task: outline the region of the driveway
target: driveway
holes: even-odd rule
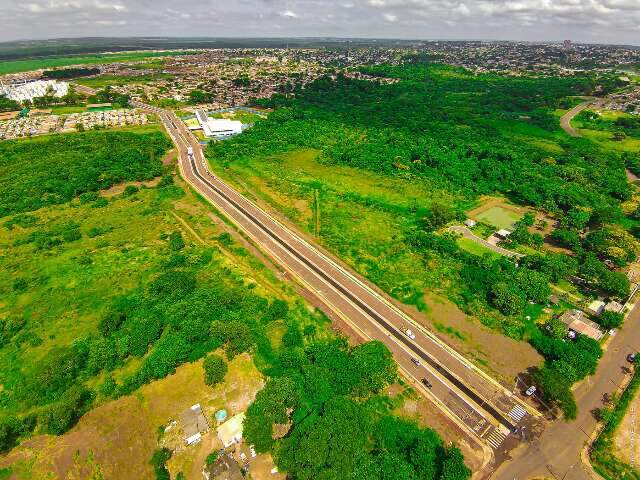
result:
[[[511,257],[523,257],[524,255],[501,247],[493,244],[482,238],[476,235],[470,230],[466,227],[462,226],[453,226],[448,228],[448,232],[460,233],[463,237],[471,240],[494,252],[504,256]]]

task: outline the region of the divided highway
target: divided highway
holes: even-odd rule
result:
[[[313,245],[290,227],[285,226],[209,171],[199,143],[174,113],[136,102],[137,107],[150,110],[159,115],[165,127],[179,150],[179,166],[182,175],[191,186],[232,221],[268,255],[302,284],[335,314],[365,338],[380,340],[390,349],[404,373],[419,391],[428,396],[470,433],[497,450],[509,434],[532,420],[537,414],[504,388],[427,330],[418,325],[381,293],[370,287],[364,280]],[[410,338],[405,332],[410,328],[415,334]]]

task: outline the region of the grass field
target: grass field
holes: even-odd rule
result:
[[[120,62],[127,62],[138,61],[150,58],[180,55],[186,53],[181,51],[154,52],[144,51],[137,52],[128,52],[108,54],[95,54],[71,56],[34,58],[35,59],[10,60],[0,61],[0,75],[5,74],[17,73],[34,70],[79,65],[87,65]]]
[[[102,75],[88,78],[82,78],[75,80],[75,83],[92,88],[100,89],[109,86],[118,86],[132,84],[140,84],[149,83],[160,80],[172,79],[174,75],[159,73],[158,73],[135,76]]]
[[[511,210],[499,206],[495,206],[475,215],[478,220],[490,224],[500,229],[509,229],[513,228],[514,223],[518,221],[521,217],[521,215]]]
[[[461,237],[456,240],[459,247],[464,250],[474,255],[481,256],[488,254],[494,258],[498,258],[501,256],[499,254],[468,238]]]

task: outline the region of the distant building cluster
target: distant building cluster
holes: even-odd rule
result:
[[[0,122],[0,140],[27,137],[55,133],[62,133],[108,127],[117,127],[146,124],[148,120],[147,114],[139,110],[124,109],[116,110],[76,113],[68,115],[38,115],[16,118],[11,120]]]
[[[34,81],[25,81],[8,85],[0,84],[0,95],[3,95],[10,99],[18,102],[33,101],[34,98],[46,96],[62,97],[68,94],[69,88],[69,84],[65,82],[60,82],[53,80],[38,80]]]

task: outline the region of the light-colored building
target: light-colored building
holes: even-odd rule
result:
[[[0,95],[5,95],[10,99],[18,102],[22,102],[26,100],[32,101],[34,98],[49,95],[56,97],[62,97],[68,94],[69,84],[65,82],[60,82],[53,80],[38,80],[36,81],[13,85],[0,85]]]
[[[604,310],[618,313],[622,313],[624,307],[625,306],[620,303],[616,301],[610,301],[605,305]]]
[[[605,307],[605,302],[599,299],[593,301],[588,305],[587,310],[590,314],[597,316],[598,316],[604,311]]]
[[[202,433],[205,433],[209,431],[209,425],[202,411],[200,404],[195,404],[180,415],[181,423],[184,434],[184,438],[186,445],[191,445],[199,442],[202,437]]]
[[[598,341],[604,336],[604,334],[596,323],[588,319],[583,311],[575,309],[564,312],[560,317],[561,321],[566,324],[569,329]]]
[[[203,110],[196,110],[195,115],[206,138],[225,138],[242,133],[242,123],[243,122],[225,119],[215,119],[209,118],[207,113]]]
[[[236,415],[225,422],[218,427],[217,432],[218,437],[223,444],[225,448],[241,441],[243,434],[243,424],[245,416],[244,412]]]
[[[495,231],[495,236],[501,239],[507,239],[507,237],[511,235],[512,232],[508,230],[504,229],[501,229],[496,232]]]
[[[472,219],[468,219],[464,221],[465,226],[472,228],[476,226],[477,224],[478,223],[474,220]]]

